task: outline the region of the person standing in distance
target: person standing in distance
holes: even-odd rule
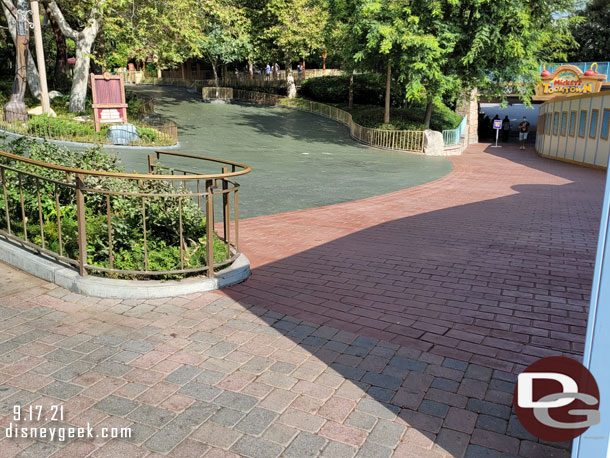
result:
[[[530,123],[528,122],[526,117],[524,115],[522,122],[518,125],[519,133],[520,146],[520,150],[525,150],[525,144],[528,136],[530,125]]]

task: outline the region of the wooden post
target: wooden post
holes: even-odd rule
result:
[[[25,92],[27,81],[27,58],[26,53],[28,48],[29,38],[29,32],[27,18],[27,4],[25,0],[20,0],[17,2],[16,35],[16,55],[15,76],[11,98],[4,108],[5,120],[9,122],[27,122],[28,116],[24,100]]]
[[[41,104],[43,113],[50,113],[50,104],[48,92],[46,73],[46,67],[45,63],[41,29],[39,13],[39,2],[36,0],[31,0],[32,16],[34,27],[34,32],[36,53],[37,63],[41,87]]]

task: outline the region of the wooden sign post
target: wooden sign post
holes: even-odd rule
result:
[[[125,98],[124,82],[123,75],[113,76],[107,72],[102,75],[91,74],[91,83],[93,103],[92,106],[94,113],[95,130],[99,131],[102,123],[108,124],[112,124],[116,123],[123,124],[127,123],[127,109],[128,105]]]
[[[9,122],[27,122],[28,116],[24,100],[27,81],[27,52],[30,34],[29,29],[29,24],[27,18],[28,13],[26,0],[18,0],[16,7],[16,54],[15,75],[12,94],[10,100],[4,107],[4,119]]]

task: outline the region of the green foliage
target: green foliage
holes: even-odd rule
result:
[[[288,63],[300,58],[305,58],[314,53],[323,51],[325,47],[324,33],[329,15],[322,2],[311,0],[267,0],[260,18],[260,28],[263,45],[269,58],[280,59]]]
[[[139,181],[86,175],[84,179],[85,189],[105,190],[124,193],[110,197],[111,210],[108,215],[106,194],[95,192],[85,192],[88,264],[110,268],[110,250],[108,220],[109,215],[115,269],[146,271],[145,246],[147,250],[149,270],[179,270],[181,264],[179,223],[181,214],[184,245],[183,262],[186,269],[205,266],[207,238],[205,220],[194,199],[172,195],[188,192],[180,186],[175,187],[167,182],[153,180]],[[60,239],[64,256],[76,259],[78,255],[78,235],[75,194],[73,187],[54,183],[46,180],[65,182],[65,173],[34,165],[0,158],[1,163],[9,165],[29,174],[21,174],[21,186],[16,172],[6,172],[8,206],[12,232],[24,238],[26,229],[30,240],[41,245],[43,236],[47,248],[59,253]],[[122,172],[117,158],[98,147],[81,152],[74,152],[47,142],[37,142],[22,138],[3,146],[6,151],[48,163],[90,170]],[[216,262],[227,258],[226,245],[219,240],[214,240]],[[4,203],[0,200],[0,227],[7,228]],[[21,212],[21,191],[23,196],[26,225],[24,229]],[[140,197],[127,194],[163,194],[165,197]],[[36,179],[31,175],[36,175],[45,179]],[[146,236],[143,227],[144,220],[146,224]],[[37,203],[40,196],[40,209]]]
[[[607,33],[610,28],[610,0],[592,0],[587,2],[584,10],[579,12],[583,19],[578,21],[573,20],[570,24],[570,29],[577,44],[569,53],[568,60],[573,62],[594,61],[606,61],[610,60],[610,34]]]
[[[324,103],[347,103],[349,90],[349,76],[325,76],[327,77],[311,78],[306,80],[302,83],[300,94],[307,98]],[[368,73],[354,75],[354,103],[365,105],[383,105],[385,94],[385,79],[381,74]],[[392,105],[398,107],[403,105],[405,98],[400,96],[399,86],[395,82],[392,100]]]
[[[244,9],[237,6],[230,0],[214,0],[207,2],[203,22],[204,36],[200,44],[201,52],[211,61],[215,74],[219,63],[226,64],[231,62],[240,61],[252,54],[252,45],[249,32],[251,27],[249,19],[246,15]]]
[[[349,109],[345,106],[340,107],[352,114],[352,119],[357,123],[366,127],[392,130],[396,129],[401,130],[423,130],[425,127],[423,122],[426,109],[426,104],[419,102],[415,102],[410,108],[391,108],[391,121],[388,125],[383,122],[384,114],[384,108],[380,106],[361,106],[355,105],[353,109]],[[461,121],[461,117],[444,105],[440,104],[435,105],[430,124],[430,129],[440,131],[456,128]]]

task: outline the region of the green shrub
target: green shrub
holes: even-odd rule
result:
[[[137,131],[140,141],[150,144],[158,144],[160,141],[160,135],[159,131],[153,128],[147,127],[141,127],[137,126]]]
[[[354,108],[348,111],[352,113],[354,121],[364,126],[374,128],[391,129],[420,130],[424,128],[423,123],[426,107],[424,102],[412,102],[408,108],[404,108],[405,104],[402,89],[396,82],[392,82],[391,93],[391,121],[388,125],[383,123],[383,119],[385,99],[385,76],[378,74],[359,74],[354,76]],[[349,94],[349,76],[327,76],[329,77],[312,78],[304,81],[300,91],[300,95],[311,100],[329,104],[334,104],[346,110]],[[456,128],[459,124],[462,118],[445,105],[437,102],[434,107],[430,128],[439,131]]]
[[[184,269],[206,266],[206,221],[195,200],[187,197],[172,197],[173,194],[189,192],[181,187],[174,187],[166,181],[147,180],[142,182],[105,177],[84,176],[84,184],[87,189],[105,190],[125,193],[111,196],[110,225],[115,268],[129,270],[145,270],[143,211],[144,206],[149,270],[176,270],[181,266],[179,221],[182,214],[182,237],[184,241]],[[21,174],[21,187],[17,172],[7,171],[7,200],[13,233],[23,237],[24,231],[20,200],[22,191],[28,238],[38,244],[42,244],[41,223],[44,230],[45,246],[59,253],[58,208],[61,222],[61,239],[64,256],[76,259],[78,255],[78,237],[75,194],[74,188]],[[89,170],[100,170],[110,172],[122,172],[116,157],[97,147],[81,152],[74,152],[54,144],[22,138],[3,146],[6,151],[49,163]],[[109,255],[107,196],[98,192],[85,192],[85,200],[88,264],[110,268]],[[50,180],[65,182],[65,172],[0,158],[2,163]],[[214,236],[215,260],[219,261],[227,258],[227,246]],[[7,227],[4,199],[0,199],[0,227]],[[128,194],[163,194],[165,197],[148,197],[144,199]],[[42,216],[40,221],[38,202],[39,197]],[[165,276],[165,278],[177,278],[181,276]]]
[[[352,113],[353,121],[367,127],[385,129],[391,130],[396,129],[403,130],[420,130],[424,129],[423,119],[424,119],[426,108],[424,104],[414,104],[411,108],[407,109],[397,108],[392,108],[390,115],[390,124],[384,124],[384,108],[377,106],[355,106],[350,110],[345,107],[340,107]],[[444,105],[436,104],[434,107],[430,124],[430,129],[438,131],[456,128],[461,121],[461,117]]]
[[[327,77],[312,78],[305,80],[302,85],[300,91],[300,95],[309,99],[325,103],[332,103],[347,104],[349,95],[349,76],[325,76]],[[385,100],[385,77],[379,74],[366,73],[354,75],[354,103],[366,105],[383,105]],[[393,81],[391,94],[393,106],[401,106],[403,102],[403,97],[401,97],[401,88]]]
[[[44,115],[31,116],[26,125],[26,133],[34,136],[46,138],[69,138],[75,141],[104,142],[106,134],[106,129],[102,129],[100,132],[96,132],[93,123],[79,122],[69,119]]]

